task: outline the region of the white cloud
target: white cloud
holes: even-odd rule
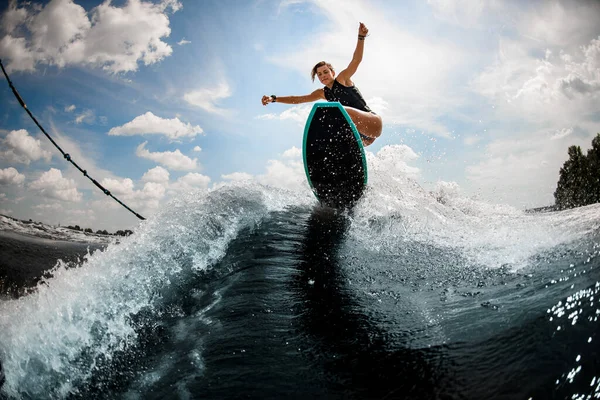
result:
[[[190,186],[205,188],[207,187],[209,182],[210,182],[210,178],[201,174],[197,173],[189,173],[184,176],[178,179],[177,182],[183,183]]]
[[[10,0],[8,8],[2,17],[0,26],[4,32],[12,32],[16,27],[24,22],[27,17],[27,11],[23,8],[18,8],[17,5],[16,0]]]
[[[463,29],[467,28],[480,30],[479,34],[483,34],[483,30],[492,31],[504,31],[513,30],[522,38],[536,42],[540,47],[549,46],[572,47],[574,43],[581,43],[598,34],[597,23],[600,18],[600,3],[593,1],[551,0],[539,3],[535,2],[484,0],[428,0],[434,15],[441,20],[457,25]]]
[[[9,60],[7,67],[9,71],[23,70],[33,71],[37,63],[63,67],[67,65],[86,65],[99,66],[113,73],[137,71],[139,61],[147,65],[160,61],[172,53],[172,48],[161,39],[170,36],[169,18],[166,13],[168,7],[174,12],[181,8],[181,3],[171,0],[164,0],[156,4],[139,0],[128,0],[123,7],[115,7],[107,0],[90,11],[90,19],[84,8],[70,0],[52,0],[43,7],[28,4],[24,7],[17,9],[16,2],[11,2],[2,22],[9,21],[4,27],[6,34],[0,42],[0,56]]]
[[[25,71],[34,72],[37,61],[34,54],[29,50],[26,39],[20,37],[16,38],[6,34],[0,41],[0,57],[10,61],[6,64],[6,68],[9,73],[14,70],[21,71]]]
[[[131,206],[139,210],[143,209],[145,213],[155,211],[160,205],[160,201],[165,197],[166,191],[166,186],[168,186],[168,182],[146,182],[141,190],[136,190],[134,182],[128,178],[119,178],[117,179],[103,179],[101,184],[109,190],[119,199],[126,202]],[[107,207],[114,207],[114,202],[107,202],[104,200],[99,203],[99,208]]]
[[[66,107],[65,108],[65,112],[73,112],[76,108],[76,106],[75,105],[71,105]]]
[[[82,198],[82,194],[76,189],[75,180],[63,178],[61,171],[52,167],[51,169],[45,172],[36,180],[32,182],[29,186],[30,189],[38,192],[42,195],[49,198],[59,200],[73,202],[79,202]]]
[[[293,161],[269,160],[267,164],[267,168],[266,174],[257,176],[256,179],[260,184],[297,191],[307,189],[308,185],[306,182],[304,167],[302,161]]]
[[[281,0],[279,4],[278,10],[278,14],[279,14],[284,10],[288,8],[290,8],[296,5],[301,4],[307,3],[310,1],[306,0]]]
[[[157,166],[147,171],[142,177],[142,181],[147,182],[168,183],[170,175],[167,170],[159,166]]]
[[[252,180],[254,178],[251,174],[243,172],[233,172],[235,173],[221,175],[221,178],[229,181],[233,181],[235,182]]]
[[[255,181],[264,185],[295,191],[302,191],[306,193],[310,192],[306,179],[301,150],[295,146],[283,152],[280,159],[276,159],[268,160],[265,173],[255,176],[245,172],[236,172],[229,174],[221,175],[222,179],[235,182],[256,180]]]
[[[36,161],[42,159],[48,162],[51,160],[52,154],[41,147],[41,141],[30,136],[26,130],[22,129],[20,130],[14,130],[8,133],[6,137],[2,142],[4,150],[0,151],[0,158],[13,162],[21,163],[29,165],[32,161]]]
[[[20,185],[25,181],[25,176],[19,173],[14,167],[9,167],[4,169],[0,169],[0,186],[5,185]]]
[[[169,151],[163,152],[151,152],[144,148],[148,142],[144,142],[138,146],[136,150],[136,155],[139,157],[148,159],[159,163],[173,170],[194,170],[198,168],[197,159],[192,159],[182,154],[178,149],[173,152]]]
[[[600,4],[596,1],[585,1],[554,0],[541,3],[539,7],[533,6],[526,8],[527,12],[522,12],[522,2],[517,2],[517,9],[510,10],[517,22],[517,29],[525,37],[536,41],[540,46],[553,47],[558,47],[566,49],[575,49],[580,44],[589,40],[591,36],[598,36],[598,21],[600,21]]]
[[[531,42],[502,39],[500,43],[497,60],[494,64],[488,67],[472,81],[472,88],[478,93],[492,101],[505,118],[521,117],[530,122],[542,122],[561,126],[567,121],[574,122],[600,111],[600,36],[578,47],[573,45],[574,51],[569,53],[559,47],[553,50],[545,49],[543,57],[535,57]]]
[[[101,185],[110,191],[113,195],[118,196],[131,196],[134,192],[134,184],[132,180],[128,178],[122,179],[116,179],[106,178],[101,180]]]
[[[93,111],[91,110],[85,110],[85,111],[76,116],[75,120],[73,121],[77,124],[80,124],[84,122],[90,124],[94,122],[95,120],[95,116]]]
[[[195,146],[193,149],[194,152],[201,152],[202,150],[199,146]]]
[[[267,162],[266,173],[256,177],[257,181],[262,184],[295,191],[304,191],[309,190],[307,181],[300,149],[293,147],[284,152],[281,159],[277,160],[270,160]]]
[[[279,119],[279,117],[277,114],[273,113],[270,113],[266,114],[262,114],[255,117],[255,119],[264,120],[272,120]]]
[[[443,20],[463,27],[466,26],[475,26],[478,24],[487,5],[494,2],[487,0],[428,0],[427,2],[432,8],[436,17]]]
[[[294,146],[293,147],[285,151],[282,155],[283,158],[294,159],[301,159],[302,155],[302,151],[299,147]]]
[[[218,104],[221,100],[229,98],[232,94],[231,88],[227,82],[224,81],[214,87],[202,88],[184,94],[184,100],[190,104],[211,113],[219,115],[229,115],[231,111],[218,106]]]
[[[290,120],[295,121],[303,125],[306,121],[311,110],[312,106],[308,105],[301,105],[285,109],[279,116],[279,120]]]
[[[66,64],[66,59],[60,57],[61,48],[66,46],[65,53],[69,55],[69,51],[75,47],[69,44],[82,44],[79,40],[82,35],[91,28],[91,23],[84,8],[68,0],[52,0],[38,12],[30,13],[29,17],[30,21],[27,27],[31,33],[31,39],[30,43],[31,48],[45,53],[45,55],[55,59],[58,65],[63,66]]]
[[[149,202],[151,207],[155,207],[154,204],[158,205],[158,201],[164,198],[166,191],[165,185],[161,183],[153,182],[146,182],[143,188],[140,192],[138,196],[139,199]]]
[[[176,12],[183,8],[182,3],[178,0],[161,0],[163,1],[156,6],[163,12],[165,12],[167,8],[171,8],[172,12]]]
[[[573,132],[573,128],[562,128],[564,129],[557,130],[551,137],[552,140],[556,140],[564,138],[572,134]]]
[[[379,115],[385,117],[389,109],[390,104],[387,101],[380,97],[372,97],[367,100],[367,103],[371,109]]]
[[[193,126],[189,123],[183,123],[178,117],[171,119],[167,119],[159,117],[150,112],[146,113],[135,118],[131,121],[121,126],[111,128],[108,134],[112,136],[128,136],[150,134],[160,134],[165,136],[172,140],[179,139],[185,137],[194,137],[198,134],[204,133],[202,129],[199,125]]]
[[[141,179],[144,184],[141,190],[136,190],[134,182],[128,178],[105,179],[100,183],[118,197],[136,208],[143,209],[145,213],[151,213],[159,207],[161,203],[166,198],[167,192],[171,198],[181,193],[186,193],[195,189],[206,189],[210,183],[210,178],[199,173],[189,173],[181,177],[174,182],[169,182],[169,175],[168,171],[161,167],[155,167],[146,172]]]
[[[312,105],[299,105],[287,108],[283,110],[278,114],[273,113],[260,115],[254,118],[264,120],[289,120],[297,122],[301,125],[305,124],[310,112]],[[278,105],[270,105],[274,108]]]
[[[183,45],[192,43],[191,41],[185,40],[185,38],[176,43],[181,46]]]
[[[53,202],[55,203],[49,203],[39,204],[32,207],[34,209],[40,211],[46,211],[57,212],[61,211],[64,207],[61,203],[57,202]]]
[[[181,192],[185,193],[190,191],[194,189],[207,189],[210,183],[211,179],[207,176],[203,175],[199,173],[189,173],[179,178],[170,187],[170,189],[176,192]]]
[[[482,137],[478,135],[468,135],[470,136],[465,136],[462,142],[468,146],[471,146],[481,141],[482,139]]]

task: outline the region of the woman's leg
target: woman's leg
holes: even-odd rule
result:
[[[374,139],[378,138],[381,134],[382,130],[382,118],[378,115],[353,108],[348,106],[343,106],[356,126],[359,132],[366,136]]]

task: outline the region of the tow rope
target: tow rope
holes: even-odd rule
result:
[[[97,181],[87,174],[87,171],[79,167],[77,163],[74,162],[69,154],[64,152],[61,148],[44,129],[36,119],[27,107],[25,103],[17,91],[9,77],[0,58],[0,66],[14,95],[25,110],[34,122],[44,134],[61,153],[65,159],[75,166],[81,173],[95,184],[104,194],[113,198],[117,202],[141,220],[145,220],[146,219],[133,210],[113,195],[110,191],[105,188]]]

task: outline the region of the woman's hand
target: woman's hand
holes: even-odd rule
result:
[[[271,96],[267,96],[265,94],[262,98],[262,103],[265,107],[268,104],[273,102],[273,100]]]
[[[361,22],[360,23],[358,33],[358,35],[363,36],[367,36],[369,31],[365,24]]]

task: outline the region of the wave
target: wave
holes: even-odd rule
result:
[[[209,335],[226,319],[246,318],[242,310],[252,309],[258,291],[279,298],[274,304],[281,307],[276,325],[293,320],[290,309],[311,321],[308,330],[342,353],[357,340],[347,332],[362,332],[367,344],[373,335],[383,335],[386,349],[427,349],[476,338],[480,341],[494,336],[500,319],[510,319],[513,329],[531,322],[530,316],[518,314],[525,294],[536,298],[527,288],[551,286],[535,304],[550,309],[565,286],[552,286],[552,277],[569,275],[594,262],[598,254],[600,204],[562,212],[531,214],[509,207],[493,205],[465,197],[454,184],[442,184],[432,193],[419,186],[401,162],[384,156],[370,161],[370,187],[353,211],[331,219],[326,210],[319,209],[306,190],[286,190],[250,183],[223,185],[208,192],[197,192],[172,202],[152,218],[140,224],[133,235],[90,255],[77,268],[59,261],[52,274],[27,296],[0,302],[0,355],[6,376],[2,394],[17,398],[93,397],[111,391],[146,392],[179,370],[178,385],[193,385],[209,376],[206,357],[216,357],[221,363],[239,356],[240,349],[216,354]],[[248,350],[258,338],[247,332],[229,329],[230,340]],[[319,315],[306,316],[307,312],[328,314],[343,327],[334,337],[316,325],[328,323]],[[363,309],[369,329],[343,321],[355,315],[346,308]],[[254,275],[259,261],[269,274],[281,274],[270,286]],[[322,280],[337,282],[334,296],[327,290],[315,291]],[[261,362],[253,360],[271,371],[270,357]],[[253,326],[254,330],[268,336],[267,327]],[[313,305],[315,292],[326,305]],[[245,282],[235,296],[231,293],[240,281]],[[162,348],[166,338],[177,346]],[[334,304],[341,317],[329,314]],[[292,275],[296,283],[286,284]],[[312,311],[301,311],[312,304]]]
[[[253,188],[248,185],[234,185],[210,192],[190,194],[186,198],[174,201],[153,218],[139,225],[134,235],[123,239],[119,245],[109,245],[106,249],[87,256],[83,264],[76,269],[60,261],[52,272],[53,277],[43,280],[31,295],[14,300],[0,302],[0,355],[6,374],[6,383],[3,389],[9,396],[37,398],[46,396],[62,398],[75,392],[104,368],[109,368],[111,359],[125,350],[139,345],[143,329],[155,329],[147,325],[156,322],[163,313],[177,314],[177,310],[165,310],[165,305],[192,276],[203,273],[223,257],[230,242],[243,230],[249,231],[257,227],[268,214],[269,210],[275,210],[283,204],[286,194],[280,191]]]

